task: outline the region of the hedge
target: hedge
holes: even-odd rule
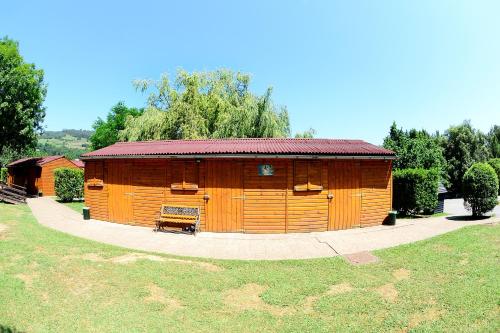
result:
[[[431,215],[438,203],[439,170],[433,169],[412,168],[406,169],[395,170],[393,174],[393,208],[405,215],[412,215],[422,213]]]
[[[9,169],[5,168],[0,168],[0,181],[5,182],[7,181],[7,176],[8,172],[7,170]]]
[[[500,158],[492,158],[494,159],[490,159],[487,163],[494,169],[500,182]],[[500,195],[500,187],[499,190],[498,194]]]
[[[83,198],[84,180],[84,175],[83,170],[71,168],[59,168],[54,171],[55,181],[55,191],[57,196],[61,201],[66,202],[72,201],[74,199]]]
[[[496,173],[492,166],[487,163],[478,162],[473,164],[465,173],[463,179],[463,188],[464,204],[467,209],[472,211],[472,216],[481,216],[485,213],[494,209],[498,202],[497,198],[499,187],[499,181]]]

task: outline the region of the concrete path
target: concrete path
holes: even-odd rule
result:
[[[225,259],[268,260],[317,258],[348,254],[391,247],[424,239],[448,232],[469,225],[498,222],[500,218],[494,217],[477,221],[454,220],[443,217],[405,220],[398,220],[397,226],[381,226],[330,232],[275,235],[200,233],[196,236],[181,234],[153,232],[151,228],[124,225],[94,220],[84,221],[79,213],[49,198],[28,199],[28,204],[37,220],[43,225],[76,236],[128,248],[184,256]]]

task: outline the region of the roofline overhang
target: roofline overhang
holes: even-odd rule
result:
[[[85,161],[93,160],[116,159],[193,159],[207,159],[214,158],[243,159],[258,158],[263,159],[267,158],[276,159],[350,159],[373,160],[395,160],[397,157],[393,155],[318,155],[310,154],[312,155],[302,154],[167,154],[144,154],[140,155],[114,155],[92,156],[80,156],[80,160]]]

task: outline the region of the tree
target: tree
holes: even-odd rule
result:
[[[477,162],[470,167],[464,175],[463,180],[463,186],[464,204],[467,209],[472,211],[472,216],[481,216],[485,213],[492,210],[498,204],[497,195],[499,187],[499,183],[497,175],[494,169],[489,164],[485,163]]]
[[[19,46],[17,42],[5,37],[0,42],[0,155],[20,153],[20,151],[32,149],[36,147],[38,133],[42,132],[42,125],[45,115],[45,108],[43,104],[46,94],[46,85],[43,80],[44,76],[43,70],[36,68],[34,64],[25,62],[19,51]]]
[[[295,138],[313,138],[316,133],[316,132],[313,128],[309,128],[309,129],[303,132],[299,132],[295,134]]]
[[[119,102],[114,106],[112,107],[105,120],[98,118],[93,125],[94,133],[90,136],[91,148],[94,150],[108,146],[115,143],[119,140],[118,133],[125,128],[125,122],[128,116],[136,117],[141,115],[143,113],[143,109],[134,108],[130,108],[125,105],[124,102]]]
[[[424,130],[411,129],[410,131],[405,131],[401,128],[398,128],[394,121],[390,128],[389,134],[384,140],[383,146],[388,149],[392,150],[396,153],[397,158],[393,163],[395,169],[419,168],[428,169],[438,169],[444,177],[445,163],[443,155],[443,151],[435,137],[433,137]]]
[[[499,180],[500,182],[500,158],[495,158],[488,160],[488,162],[487,163],[493,168],[496,173]],[[499,196],[500,194],[500,188],[499,190]]]
[[[141,80],[135,82],[136,89],[146,92],[152,87],[155,91],[148,97],[148,105],[143,115],[135,117],[128,117],[124,128],[118,136],[123,140],[130,141],[160,139],[187,139],[244,137],[290,137],[288,114],[285,107],[278,107],[271,100],[272,89],[268,88],[263,96],[255,95],[249,91],[250,75],[232,72],[228,70],[219,70],[211,72],[191,73],[181,70],[177,74],[174,84],[170,83],[168,76],[163,75],[159,81]]]
[[[486,136],[479,131],[474,129],[469,121],[464,121],[461,125],[455,126],[451,126],[445,133],[446,139],[444,149],[444,153],[447,163],[447,172],[451,185],[450,190],[455,193],[460,193],[462,189],[462,180],[465,173],[472,164],[476,162],[483,162],[489,159],[490,154],[488,150]]]
[[[393,207],[399,211],[406,215],[412,215],[421,213],[428,214],[432,214],[438,203],[438,198],[437,194],[440,176],[439,170],[435,169],[407,168],[393,171],[393,189],[394,193],[393,200]]]
[[[84,171],[79,169],[71,168],[58,168],[54,170],[54,184],[56,196],[63,202],[69,202],[75,199],[79,199],[83,197],[84,193]]]
[[[492,157],[495,158],[500,158],[500,126],[496,125],[494,125],[490,130],[487,136],[488,146],[489,149]]]

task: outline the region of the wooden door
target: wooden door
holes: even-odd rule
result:
[[[334,196],[330,199],[329,212],[329,230],[334,230],[347,229],[360,226],[361,212],[361,170],[359,161],[339,161],[330,161],[329,170],[329,194]]]
[[[243,202],[244,198],[243,187],[243,162],[225,160],[207,161],[206,184],[206,193],[209,197],[206,208],[207,214],[206,231],[219,232],[239,232],[243,231]]]
[[[131,178],[132,166],[131,162],[115,161],[111,161],[107,163],[109,203],[109,217],[110,221],[122,223],[133,222],[133,188],[131,184]]]

